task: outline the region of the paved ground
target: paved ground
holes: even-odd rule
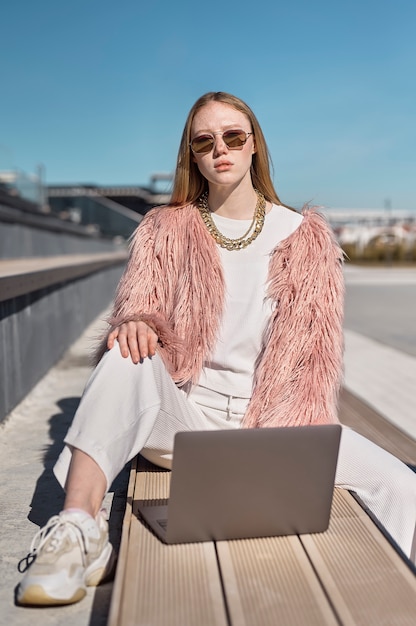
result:
[[[347,291],[345,317],[345,386],[356,395],[367,402],[381,414],[405,432],[416,438],[416,269],[374,268],[361,268],[347,266],[345,274]]]
[[[0,472],[2,477],[0,485],[0,624],[18,626],[60,626],[104,626],[107,620],[112,584],[106,584],[96,590],[90,589],[86,598],[80,603],[68,607],[39,609],[16,607],[14,603],[14,590],[21,577],[17,569],[18,562],[26,555],[34,534],[50,517],[61,509],[64,494],[52,473],[51,469],[62,447],[63,438],[77,406],[90,369],[87,355],[101,323],[98,319],[72,347],[60,362],[41,381],[0,427]],[[111,514],[110,520],[111,538],[114,545],[118,545],[125,502],[123,496],[125,492],[127,472],[123,472],[115,485],[115,491],[107,496],[105,506]]]
[[[345,312],[345,324],[347,329],[357,332],[380,343],[410,355],[416,358],[416,269],[372,268],[368,269],[346,266],[346,272],[347,294]]]
[[[90,370],[87,355],[93,338],[97,333],[98,320],[69,351],[58,365],[52,369],[0,427],[0,470],[2,478],[0,485],[0,624],[18,626],[60,626],[100,626],[106,624],[112,584],[91,590],[81,603],[67,607],[43,609],[24,609],[14,605],[14,589],[21,577],[17,569],[17,563],[27,552],[34,533],[50,516],[60,509],[63,497],[62,491],[52,475],[51,468],[62,446],[62,440],[76,408]],[[414,302],[416,270],[371,270],[346,267],[347,288],[345,382],[348,388],[365,400],[401,428],[416,437],[415,393],[416,371],[416,356],[409,347],[416,344],[413,315],[406,311]],[[123,498],[127,475],[124,471],[115,486],[114,494],[108,496],[106,504],[111,513],[110,524],[113,543],[118,543],[124,504]],[[392,320],[401,331],[392,338]],[[378,309],[374,309],[377,294]]]

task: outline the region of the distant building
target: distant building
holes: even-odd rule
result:
[[[151,182],[149,186],[127,185],[108,185],[80,184],[48,185],[48,196],[52,205],[56,205],[59,198],[71,198],[83,196],[88,197],[105,198],[143,215],[152,207],[162,205],[168,203],[171,194],[158,190],[156,184],[158,180],[171,180],[171,176],[166,174],[156,174],[151,177]]]
[[[126,185],[103,186],[91,184],[77,184],[51,185],[47,187],[49,205],[52,211],[63,219],[89,226],[104,236],[128,238],[142,218],[151,208],[165,204],[169,202],[170,194],[161,192],[158,188],[160,181],[170,181],[172,176],[164,174],[156,174],[152,176],[150,186]]]
[[[33,210],[47,212],[46,197],[45,188],[42,179],[42,169],[40,166],[38,174],[28,174],[18,169],[6,171],[0,171],[0,182],[1,202],[8,205],[11,199],[15,199],[14,205],[18,205],[22,207],[30,208]]]

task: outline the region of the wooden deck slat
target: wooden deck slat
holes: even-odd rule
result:
[[[297,536],[291,536],[221,542],[217,543],[219,562],[232,625],[238,626],[306,626],[322,626],[339,624],[322,589],[305,552]]]
[[[115,577],[112,594],[109,616],[107,626],[116,626],[119,622],[119,613],[124,601],[128,602],[128,597],[125,601],[125,594],[126,590],[125,583],[126,565],[129,553],[132,548],[130,541],[130,528],[132,517],[132,506],[137,475],[137,466],[138,456],[131,461],[131,466],[127,491],[126,507],[122,527],[121,543],[119,548],[118,559]]]
[[[152,470],[142,460],[137,475],[130,526],[128,555],[124,556],[124,592],[121,603],[117,608],[118,616],[114,615],[111,626],[138,626],[142,625],[173,626],[227,626],[227,620],[214,543],[202,543],[179,545],[165,545],[149,530],[138,517],[135,504],[138,499],[162,499],[167,497],[169,489],[170,472]],[[151,471],[141,471],[146,466]]]
[[[370,626],[384,624],[411,625],[415,624],[416,608],[416,578],[410,569],[351,495],[346,491],[337,489],[334,496],[333,511],[328,532],[301,536],[301,540],[318,574],[329,594],[343,625]]]

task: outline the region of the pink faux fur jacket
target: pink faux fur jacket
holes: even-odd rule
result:
[[[323,217],[313,209],[305,209],[302,222],[295,232],[277,245],[270,258],[267,295],[275,304],[254,369],[253,392],[243,423],[244,427],[265,427],[332,423],[337,421],[337,398],[342,376],[343,337],[342,333],[344,288],[343,284],[342,253]],[[143,320],[155,330],[159,338],[158,351],[174,381],[179,385],[198,381],[204,360],[208,359],[215,345],[224,304],[224,278],[217,245],[206,229],[196,207],[191,205],[182,208],[166,207],[153,209],[145,217],[132,238],[130,258],[117,290],[112,318],[108,321],[112,327],[129,320]]]

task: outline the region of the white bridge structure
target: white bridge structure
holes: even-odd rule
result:
[[[353,226],[391,226],[395,224],[416,224],[416,206],[414,210],[402,210],[390,208],[388,209],[366,209],[330,208],[322,207],[321,211],[327,217],[333,228],[341,227],[346,225]]]
[[[416,210],[380,209],[329,209],[321,208],[322,212],[328,219],[341,245],[350,244],[354,245],[358,253],[362,253],[368,245],[376,241],[380,245],[389,247],[398,244],[408,251],[414,250],[416,245]]]

